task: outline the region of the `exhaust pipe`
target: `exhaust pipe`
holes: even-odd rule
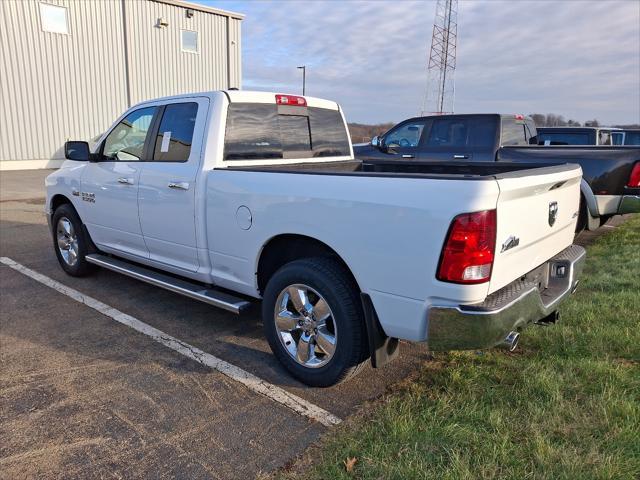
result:
[[[499,344],[500,347],[512,353],[516,348],[518,344],[520,335],[517,331],[511,331],[504,339],[501,344]]]

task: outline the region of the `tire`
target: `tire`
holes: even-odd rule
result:
[[[311,387],[328,387],[344,381],[358,373],[365,364],[369,354],[364,314],[358,289],[344,267],[338,262],[330,258],[318,257],[292,261],[279,269],[268,282],[263,297],[262,312],[266,337],[275,356],[295,378]],[[313,308],[296,308],[294,302],[296,298],[306,298],[305,306]],[[304,297],[300,297],[299,292],[306,288]],[[303,302],[296,302],[300,306]]]
[[[52,235],[55,253],[62,269],[68,274],[75,277],[80,277],[85,276],[96,270],[95,265],[88,263],[85,258],[88,252],[90,245],[90,240],[84,229],[81,221],[76,211],[71,204],[63,204],[56,209],[52,218]]]

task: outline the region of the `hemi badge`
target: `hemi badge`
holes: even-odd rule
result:
[[[515,236],[511,236],[504,242],[503,243],[501,249],[501,253],[506,251],[519,245],[519,238]]]

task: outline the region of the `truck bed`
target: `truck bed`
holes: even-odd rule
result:
[[[257,166],[232,167],[229,169],[246,171],[328,175],[381,176],[385,177],[392,176],[415,178],[480,180],[490,178],[510,178],[571,169],[576,166],[558,165],[541,165],[537,163],[460,162],[423,162],[414,160],[406,161],[393,160],[385,161],[363,161],[356,159],[347,161],[317,162],[310,162],[284,165],[280,164]]]

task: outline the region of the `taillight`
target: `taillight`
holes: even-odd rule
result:
[[[437,276],[438,280],[456,283],[473,284],[486,282],[490,280],[494,257],[496,233],[496,209],[458,215],[453,220],[442,252]]]
[[[627,186],[629,187],[636,188],[640,187],[640,162],[636,162],[633,168],[628,181]]]
[[[280,105],[301,106],[307,106],[306,98],[299,96],[278,94],[275,96],[276,100],[276,104]]]

